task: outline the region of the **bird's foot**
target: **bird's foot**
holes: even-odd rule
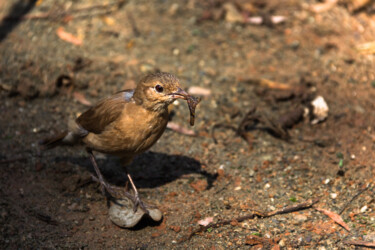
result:
[[[133,209],[134,213],[136,212],[138,208],[141,208],[145,213],[149,214],[148,208],[149,209],[153,209],[157,208],[156,206],[152,205],[146,203],[141,200],[139,194],[137,193],[134,195],[128,192],[125,192],[125,196],[131,200],[132,200],[133,204]]]
[[[106,182],[104,179],[98,178],[96,176],[92,175],[92,179],[100,184],[100,188],[103,195],[105,196],[108,194],[112,196],[113,197],[117,197],[121,196],[120,191],[122,191],[122,188],[117,187]]]

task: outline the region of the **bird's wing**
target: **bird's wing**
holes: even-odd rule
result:
[[[104,99],[94,106],[82,114],[76,119],[76,123],[84,129],[91,133],[100,134],[105,128],[119,117],[124,109],[126,103],[130,102],[132,98],[134,90],[125,90],[119,92],[112,96]]]

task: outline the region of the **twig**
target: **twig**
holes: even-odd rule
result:
[[[359,241],[344,241],[343,243],[350,245],[360,246],[365,247],[371,248],[375,248],[375,242],[369,242],[363,241],[357,240]]]
[[[353,196],[344,206],[339,213],[341,215],[352,202],[357,198],[364,192],[369,189],[371,185],[368,183],[364,185],[366,186],[365,187],[358,191],[358,193]]]
[[[52,216],[47,215],[40,211],[33,210],[29,212],[28,213],[41,221],[42,221],[48,224],[53,225],[57,225],[59,224],[58,221],[55,220],[50,217]]]
[[[134,18],[131,13],[127,11],[126,14],[128,18],[130,24],[134,35],[135,37],[139,37],[140,36],[140,32],[137,26]]]
[[[247,220],[252,219],[256,217],[261,218],[266,218],[281,214],[285,214],[310,208],[320,200],[317,197],[316,199],[310,200],[307,201],[296,205],[288,206],[284,208],[270,212],[253,211],[253,212],[247,215],[227,220],[223,220],[206,226],[201,226],[198,228],[192,231],[186,238],[183,238],[179,241],[182,242],[188,240],[190,240],[193,236],[197,234],[205,231],[210,228],[217,228],[222,226],[231,224],[232,221],[241,222]]]

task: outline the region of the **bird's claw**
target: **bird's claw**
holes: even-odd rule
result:
[[[138,194],[135,196],[135,200],[133,209],[134,213],[137,211],[138,207],[140,207],[145,213],[149,214],[149,212],[147,208],[148,208],[148,205],[143,202],[140,198]]]
[[[123,189],[109,184],[101,178],[95,177],[97,176],[92,175],[92,177],[93,181],[97,182],[100,184],[100,188],[103,195],[110,195],[113,197],[121,197],[119,191],[123,191]],[[132,201],[134,205],[133,210],[134,214],[136,212],[138,208],[140,208],[147,214],[149,214],[148,208],[149,209],[157,208],[155,206],[144,203],[140,198],[139,194],[137,193],[133,195],[127,191],[125,191],[125,196]]]
[[[146,214],[150,214],[149,213],[148,209],[153,209],[158,207],[148,204],[147,204],[141,200],[138,193],[134,195],[130,194],[129,192],[125,192],[125,196],[130,199],[133,203],[133,211],[134,213],[137,212],[138,208],[141,208]]]
[[[93,181],[98,182],[100,185],[100,189],[102,193],[102,194],[106,196],[108,194],[114,197],[119,197],[120,195],[121,194],[117,191],[121,190],[121,188],[111,185],[106,182],[102,179],[95,177],[97,176],[92,175],[92,177]]]

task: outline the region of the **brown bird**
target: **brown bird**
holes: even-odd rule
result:
[[[114,187],[107,183],[103,177],[98,167],[94,156],[93,151],[119,156],[124,164],[129,164],[135,156],[146,151],[161,137],[167,125],[169,116],[168,107],[173,101],[179,98],[187,100],[190,108],[190,102],[195,99],[188,95],[185,91],[181,89],[179,81],[174,75],[167,73],[155,73],[145,77],[140,81],[135,89],[121,91],[101,101],[78,117],[74,122],[70,122],[69,126],[69,130],[57,136],[42,141],[41,143],[47,150],[59,145],[68,144],[76,144],[83,143],[86,147],[98,178],[92,177],[99,182],[103,193],[116,194]],[[134,196],[127,192],[126,196],[132,200],[134,204],[134,212],[139,206],[147,212],[146,206],[140,199],[138,192],[130,175],[127,173],[128,178],[134,191]]]

